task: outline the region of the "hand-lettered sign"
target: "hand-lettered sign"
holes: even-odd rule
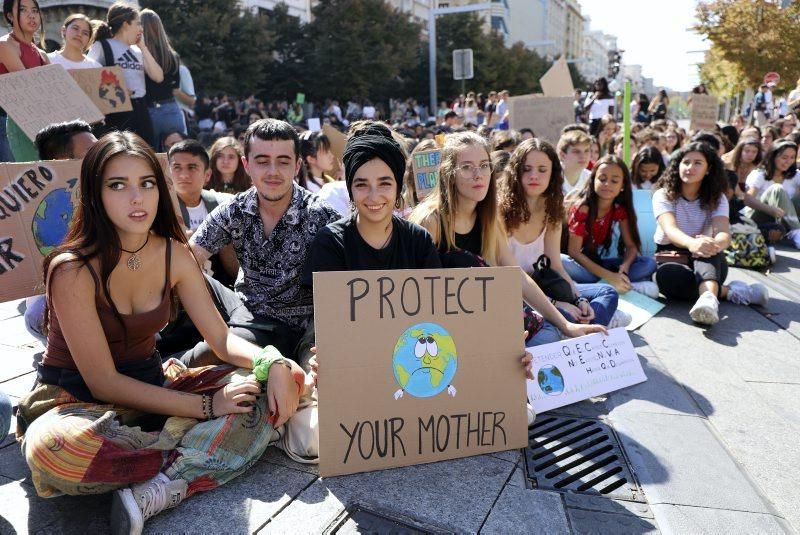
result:
[[[528,399],[537,414],[646,381],[647,379],[625,328],[617,328],[609,331],[609,335],[594,334],[529,348],[533,356],[533,368],[534,380],[527,380]]]
[[[79,183],[81,159],[0,164],[0,302],[43,293],[41,265],[44,257],[64,240],[79,201]],[[173,203],[173,207],[180,218],[180,212],[169,172],[166,155],[158,154],[159,161],[164,169]]]
[[[81,119],[91,124],[103,120],[105,116],[81,89],[75,81],[61,65],[54,64],[6,74],[0,76],[0,105],[32,141],[41,129],[53,123]]]
[[[412,154],[412,167],[417,195],[418,200],[422,201],[432,190],[438,186],[439,174],[439,166],[441,162],[441,150],[430,150]]]
[[[719,102],[716,96],[703,94],[692,94],[691,99],[690,111],[691,117],[690,130],[696,131],[699,130],[712,130],[715,128],[719,109]]]
[[[87,69],[75,69],[68,71],[79,86],[98,108],[102,113],[107,114],[128,111],[132,111],[132,104],[122,70],[119,66]]]
[[[523,354],[520,275],[518,268],[481,268],[475,269],[367,271],[314,273],[314,296],[316,339],[320,364],[318,383],[320,435],[320,472],[323,477],[410,465],[524,447],[527,443],[524,370],[519,360]]]

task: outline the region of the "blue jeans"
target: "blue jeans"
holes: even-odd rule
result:
[[[542,328],[526,343],[526,347],[532,347],[560,341],[562,338],[560,331],[551,323],[545,320]]]
[[[44,295],[39,295],[26,298],[26,309],[24,315],[25,326],[30,333],[42,341],[46,344],[47,338],[43,332],[43,328],[44,316],[46,304],[46,300]]]
[[[576,286],[582,297],[588,299],[591,307],[595,313],[595,317],[591,323],[607,326],[615,312],[617,308],[619,296],[617,291],[611,286],[607,284],[592,284],[578,283]],[[566,312],[559,309],[566,319],[571,322],[575,322],[575,318]]]
[[[8,434],[10,427],[12,411],[11,402],[7,395],[0,390],[0,441],[4,440]]]
[[[14,162],[14,157],[7,137],[6,120],[6,115],[0,115],[0,162]]]
[[[153,130],[153,137],[156,150],[163,151],[163,137],[168,134],[177,131],[186,134],[187,132],[184,114],[175,99],[165,104],[155,105],[150,105],[148,108]]]
[[[628,275],[630,282],[637,282],[650,280],[652,274],[656,271],[657,265],[653,257],[637,256],[633,263],[629,268]],[[601,279],[590,272],[571,257],[565,254],[561,254],[561,259],[565,269],[572,279],[577,283],[595,283]],[[602,259],[601,264],[603,268],[616,272],[623,261],[621,257]]]

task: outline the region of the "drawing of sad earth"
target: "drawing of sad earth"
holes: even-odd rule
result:
[[[394,393],[394,398],[398,399],[406,393],[419,398],[425,398],[435,396],[446,389],[449,395],[456,396],[456,390],[452,383],[457,370],[457,351],[452,337],[442,326],[432,323],[420,323],[410,327],[401,334],[394,348],[392,363],[394,377],[401,388]]]

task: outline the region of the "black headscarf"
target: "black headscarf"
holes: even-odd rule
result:
[[[350,138],[347,142],[343,157],[345,169],[345,178],[349,196],[352,201],[352,186],[356,171],[364,164],[376,158],[382,160],[391,170],[395,178],[397,190],[397,198],[400,199],[406,167],[406,158],[398,142],[394,140],[388,132],[384,135],[382,130],[373,129]]]

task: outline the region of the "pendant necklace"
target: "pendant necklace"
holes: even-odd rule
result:
[[[149,240],[149,232],[143,245],[134,251],[129,251],[121,247],[119,248],[125,252],[131,254],[127,261],[127,266],[129,270],[136,271],[140,268],[142,263],[140,258],[137,253],[139,253],[147,244]]]

